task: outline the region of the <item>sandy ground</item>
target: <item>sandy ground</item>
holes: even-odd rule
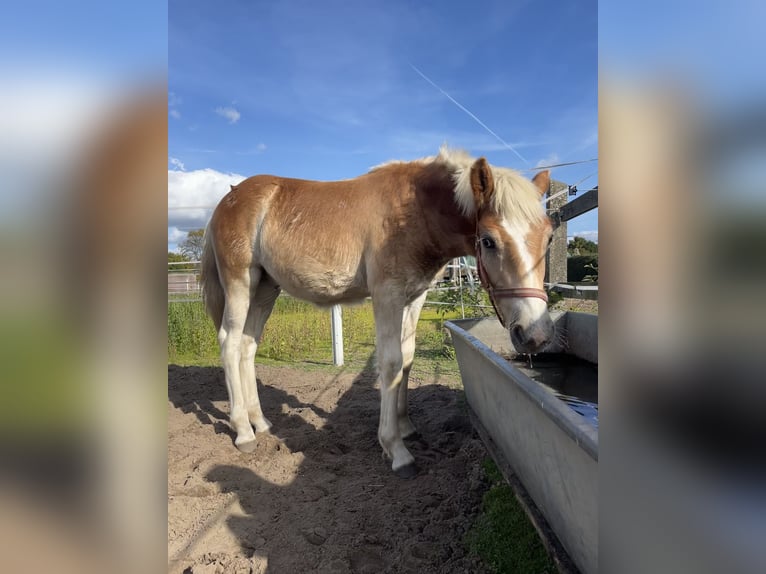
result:
[[[466,555],[463,538],[479,510],[481,497],[486,488],[480,463],[488,455],[470,423],[457,379],[436,375],[424,380],[410,380],[411,415],[421,437],[406,441],[421,470],[411,481],[397,478],[383,459],[377,440],[378,394],[371,365],[363,370],[330,369],[306,370],[284,367],[256,367],[264,413],[273,422],[273,434],[260,435],[256,452],[246,455],[236,451],[227,421],[228,405],[221,367],[168,367],[168,541],[169,573],[220,573],[424,573],[483,572],[481,565]]]

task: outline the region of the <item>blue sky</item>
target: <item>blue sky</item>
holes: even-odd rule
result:
[[[295,1],[270,2],[170,0],[168,17],[169,65],[169,249],[173,249],[188,229],[203,226],[211,210],[176,208],[213,206],[233,182],[260,172],[321,180],[351,178],[388,159],[412,159],[435,153],[442,142],[464,149],[497,165],[525,169],[544,164],[597,158],[597,3],[532,1],[420,2],[395,0],[383,2]],[[554,179],[576,183],[598,170],[598,162],[553,169]],[[510,150],[414,70],[413,65],[479,118],[515,150]],[[598,230],[596,210],[569,223],[569,235]],[[598,183],[596,174],[577,186],[583,191]]]
[[[162,3],[151,0],[134,0],[129,3],[98,0],[75,0],[63,3],[49,0],[27,0],[23,2],[6,3],[0,23],[0,67],[6,73],[59,76],[68,73],[89,74],[100,80],[126,83],[161,73],[167,53],[167,13]]]

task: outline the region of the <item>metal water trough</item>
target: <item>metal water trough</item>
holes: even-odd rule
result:
[[[583,574],[595,574],[598,570],[598,432],[595,427],[501,356],[516,353],[508,335],[496,318],[457,320],[446,324],[451,334],[468,403],[476,426],[498,465],[511,483],[561,570],[573,573],[572,562]],[[569,312],[552,316],[558,329],[564,326],[567,340],[549,352],[564,352],[598,364],[598,340],[597,315]]]

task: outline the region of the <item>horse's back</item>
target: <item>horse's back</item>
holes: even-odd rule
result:
[[[411,269],[418,256],[407,256],[412,247],[406,238],[422,233],[419,209],[412,191],[416,167],[404,165],[381,171],[374,171],[354,179],[325,182],[261,175],[244,180],[222,199],[214,216],[217,247],[227,250],[232,263],[242,269],[259,266],[290,294],[320,304],[355,301],[370,295],[369,279],[380,285],[388,279],[399,281],[398,275],[420,273],[419,267]]]
[[[373,240],[374,231],[379,228],[380,201],[374,186],[367,185],[364,176],[353,180],[322,182],[265,175],[249,177],[237,185],[221,200],[212,218],[210,228],[214,236],[217,258],[225,266],[244,271],[252,267],[260,267],[289,294],[321,304],[358,300],[369,294],[366,280],[365,255]]]

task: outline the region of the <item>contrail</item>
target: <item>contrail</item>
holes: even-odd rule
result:
[[[412,63],[409,63],[412,69],[420,75],[425,80],[439,91],[458,107],[473,119],[488,132],[492,135],[506,147],[514,153],[518,157],[527,164],[529,163],[523,156],[479,119],[479,118],[457,101],[428,77]]]

